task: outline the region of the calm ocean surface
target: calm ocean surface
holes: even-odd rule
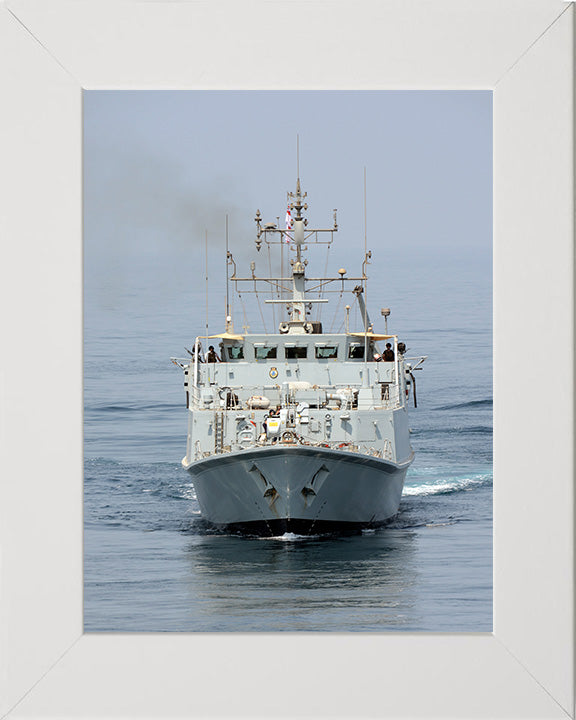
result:
[[[374,268],[367,296],[378,330],[383,330],[378,308],[391,306],[390,328],[408,345],[407,355],[429,355],[417,377],[418,409],[411,408],[412,445],[417,455],[408,475],[399,514],[389,527],[352,537],[311,537],[247,538],[216,533],[203,523],[190,479],[179,463],[185,451],[187,425],[182,373],[169,362],[170,355],[182,357],[196,334],[203,334],[205,319],[203,282],[190,282],[192,268],[171,267],[169,258],[145,257],[137,273],[125,272],[125,283],[112,282],[104,270],[85,275],[85,630],[95,631],[492,631],[492,386],[491,259],[462,251],[415,258],[396,257]],[[211,285],[211,332],[223,329],[223,287],[216,280]],[[250,321],[256,331],[258,311],[253,309]]]

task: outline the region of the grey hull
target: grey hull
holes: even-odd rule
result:
[[[369,456],[319,447],[300,446],[274,446],[212,456],[186,466],[192,477],[201,511],[205,520],[215,525],[235,530],[271,535],[293,532],[301,534],[354,530],[382,525],[397,513],[406,473],[411,461],[399,464]]]

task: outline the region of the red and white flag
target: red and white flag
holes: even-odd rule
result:
[[[288,205],[286,215],[285,222],[286,226],[286,230],[290,230],[292,227],[292,219],[290,209],[290,205]],[[290,243],[291,238],[286,232],[286,242]]]

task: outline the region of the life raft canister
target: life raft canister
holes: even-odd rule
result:
[[[262,396],[251,396],[247,402],[249,408],[254,409],[265,409],[269,408],[270,404],[270,399],[266,397]]]

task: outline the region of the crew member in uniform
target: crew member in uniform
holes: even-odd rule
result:
[[[218,356],[215,351],[214,346],[209,346],[209,349],[206,355],[206,362],[208,363],[212,363],[221,362],[220,358]]]

